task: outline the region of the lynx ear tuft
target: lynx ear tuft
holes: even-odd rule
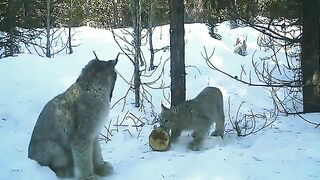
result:
[[[168,110],[167,106],[166,108],[161,102],[161,110]]]
[[[117,64],[119,55],[121,54],[119,52],[116,57],[113,61],[113,65],[115,66]]]
[[[113,66],[115,66],[117,64],[118,60],[119,59],[114,59],[116,60],[112,60]]]
[[[95,51],[93,51],[94,57],[95,55],[95,60],[99,60],[99,57],[98,59],[97,55]]]
[[[116,58],[114,59],[117,60],[118,60],[118,58],[120,54],[121,53],[118,53]]]

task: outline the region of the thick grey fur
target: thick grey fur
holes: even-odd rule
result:
[[[210,135],[215,136],[221,136],[222,139],[224,135],[225,123],[225,119],[223,107],[223,97],[221,92],[218,88],[214,87],[206,87],[193,99],[184,102],[176,106],[169,109],[162,105],[162,111],[160,117],[162,121],[160,126],[165,129],[171,131],[171,141],[174,142],[180,135],[183,130],[192,130],[193,141],[189,144],[189,148],[193,150],[200,150],[204,138],[208,133],[212,124],[215,123],[215,131]]]
[[[110,106],[110,102],[117,76],[114,68],[118,60],[102,61],[94,59],[85,66],[82,71],[76,82],[63,93],[50,100],[44,107],[37,120],[31,138],[28,150],[28,157],[36,161],[43,166],[47,166],[56,173],[57,177],[75,177],[78,179],[94,180],[98,178],[96,175],[101,176],[107,176],[113,172],[112,166],[107,162],[103,161],[99,140],[99,134],[104,124],[109,112]]]

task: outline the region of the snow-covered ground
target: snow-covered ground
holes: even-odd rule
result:
[[[144,101],[144,111],[140,111],[132,106],[134,96],[131,91],[128,95],[122,112],[124,100],[114,106],[105,125],[110,127],[112,137],[105,128],[102,133],[112,140],[107,142],[101,141],[103,157],[113,165],[116,174],[102,179],[124,180],[128,179],[169,180],[248,180],[279,179],[316,180],[320,179],[320,130],[294,116],[285,117],[281,116],[269,127],[246,137],[238,137],[234,131],[226,133],[224,140],[208,136],[201,151],[192,151],[187,149],[187,144],[192,140],[188,132],[182,134],[178,142],[172,146],[170,150],[165,152],[158,152],[152,151],[148,144],[148,137],[153,128],[152,122],[154,118],[152,112],[159,114],[161,102],[169,106],[164,96],[168,97],[169,90],[148,89],[153,106]],[[60,54],[51,59],[44,58],[30,54],[25,54],[0,60],[0,179],[23,180],[54,180],[58,178],[48,167],[43,167],[27,157],[27,148],[34,125],[41,110],[48,101],[68,88],[76,79],[84,65],[94,57],[92,51],[96,51],[99,58],[106,60],[113,59],[120,51],[109,31],[87,27],[75,28],[77,32],[74,37],[78,46],[74,49],[75,53],[71,55]],[[204,52],[204,47],[210,52],[215,49],[214,55],[211,60],[214,65],[234,75],[239,75],[242,64],[250,70],[251,60],[253,52],[257,50],[256,54],[263,54],[269,52],[260,51],[256,43],[256,39],[259,33],[249,28],[229,29],[226,22],[217,27],[223,38],[221,42],[210,37],[204,24],[193,24],[185,26],[187,87],[187,98],[194,98],[205,86],[215,86],[220,88],[223,93],[226,118],[226,129],[231,129],[228,113],[233,118],[241,102],[245,102],[240,110],[241,115],[251,110],[257,113],[273,108],[267,89],[247,86],[231,79],[220,73],[209,68],[201,56]],[[154,41],[156,49],[169,45],[169,26],[156,27]],[[233,47],[236,38],[240,33],[248,36],[248,55],[244,57],[233,53]],[[123,78],[130,81],[133,71],[132,63],[122,54],[116,68]],[[125,95],[129,85],[118,75],[112,103],[114,103]],[[147,124],[141,128],[131,127],[134,123],[132,118],[128,118],[122,123],[130,126],[117,127],[113,126],[124,119],[125,114],[131,113]],[[163,63],[169,56],[169,51],[156,53],[156,64]],[[168,61],[163,75],[158,84],[163,80],[166,86],[170,84]],[[305,115],[309,120],[320,122],[320,113]],[[143,77],[141,81],[146,82],[152,81],[161,71],[159,67],[153,77]],[[143,45],[144,56],[149,59],[148,44]],[[230,98],[230,113],[228,106],[228,98]],[[147,75],[152,72],[146,72],[142,75]]]

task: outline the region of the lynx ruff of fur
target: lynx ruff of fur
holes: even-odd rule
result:
[[[223,97],[221,92],[218,88],[212,87],[206,87],[193,99],[184,102],[170,109],[167,108],[161,104],[162,110],[160,117],[162,121],[160,126],[167,130],[171,130],[171,141],[174,142],[180,135],[183,130],[193,130],[192,136],[194,140],[189,144],[189,148],[193,150],[200,150],[204,137],[207,135],[212,124],[215,123],[215,131],[210,135],[215,136],[221,136],[222,139],[224,135],[224,124],[225,120],[223,108]]]
[[[57,177],[72,177],[76,176],[79,179],[94,180],[98,178],[96,175],[101,176],[105,176],[113,172],[113,168],[108,162],[104,162],[102,156],[98,137],[100,131],[109,112],[111,98],[117,76],[114,67],[119,60],[101,61],[96,58],[88,63],[83,69],[76,82],[63,93],[50,100],[44,107],[38,118],[33,131],[28,150],[28,157],[35,160],[42,166],[47,166],[56,173]]]

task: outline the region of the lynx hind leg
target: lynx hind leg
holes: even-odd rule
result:
[[[42,140],[40,141],[34,141],[30,144],[29,149],[29,158],[36,160],[40,165],[45,166],[49,166],[50,169],[55,172],[55,174],[59,177],[65,178],[70,177],[74,177],[73,159],[72,158],[71,152],[66,152],[66,150],[57,142],[50,140]]]
[[[199,130],[195,131],[192,133],[193,141],[189,144],[188,148],[194,151],[198,151],[202,148],[203,142],[203,140],[208,131],[208,129],[202,129],[204,130]]]
[[[103,161],[103,158],[101,153],[101,149],[98,137],[94,140],[93,149],[93,161],[94,171],[96,175],[103,176],[107,176],[113,173],[113,168],[111,164],[107,162]]]
[[[223,139],[224,138],[225,124],[224,120],[224,116],[220,116],[222,117],[217,118],[215,122],[215,131],[211,133],[211,136],[219,136]]]

